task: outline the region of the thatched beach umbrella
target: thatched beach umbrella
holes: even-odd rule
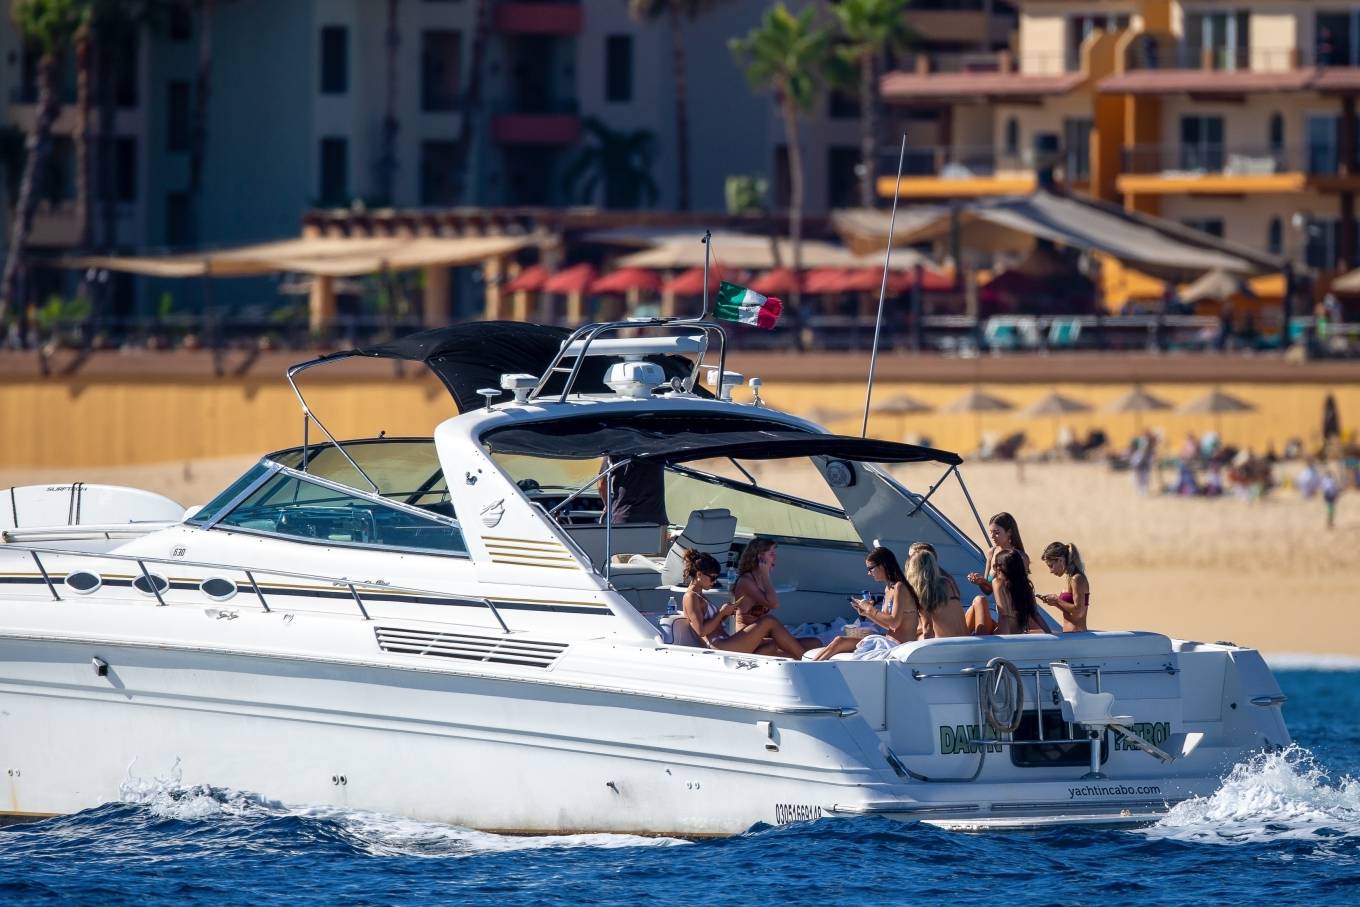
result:
[[[1255,411],[1256,407],[1249,402],[1224,392],[1218,388],[1214,388],[1210,393],[1181,406],[1178,411],[1187,414],[1212,414],[1215,431],[1221,436],[1221,416],[1226,413],[1239,413]]]
[[[1149,393],[1143,389],[1141,385],[1136,386],[1126,394],[1105,407],[1105,412],[1116,413],[1134,413],[1135,427],[1137,432],[1142,433],[1142,414],[1147,412],[1172,410],[1172,405],[1168,402]]]
[[[807,418],[816,423],[825,425],[830,422],[847,418],[855,413],[850,410],[837,408],[817,406],[808,410]]]
[[[1054,391],[1022,410],[1022,415],[1032,418],[1048,416],[1053,417],[1054,445],[1056,446],[1058,438],[1059,424],[1059,419],[1062,415],[1088,412],[1092,409],[1088,404]]]
[[[1015,408],[1013,404],[1006,400],[983,392],[980,388],[975,387],[966,394],[943,408],[943,412],[950,413],[971,413],[975,415],[975,425],[980,443],[982,432],[982,414],[1008,412]]]
[[[899,416],[899,436],[905,433],[905,417],[929,413],[935,411],[933,406],[909,395],[901,394],[885,401],[871,408],[871,413],[877,415]]]

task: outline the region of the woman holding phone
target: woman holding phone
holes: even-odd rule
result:
[[[860,617],[868,620],[882,628],[885,634],[859,638],[839,636],[815,655],[813,660],[827,660],[837,654],[852,652],[863,654],[878,649],[885,649],[918,639],[920,619],[916,597],[908,583],[896,558],[888,548],[876,547],[867,554],[865,564],[868,575],[884,584],[883,608],[879,610],[871,598],[851,598],[850,603]]]
[[[1029,558],[1025,551],[1016,519],[1005,511],[992,516],[988,526],[988,535],[993,544],[989,551],[983,573],[969,573],[966,579],[978,587],[980,594],[975,596],[967,614],[969,631],[975,635],[987,635],[997,632],[997,623],[991,616],[987,597],[994,592],[993,583],[997,574],[996,561],[1003,553],[1016,552],[1022,560],[1026,573],[1029,568]]]
[[[1087,617],[1090,601],[1090,588],[1080,553],[1073,543],[1053,542],[1045,548],[1041,558],[1052,574],[1065,580],[1066,589],[1057,595],[1042,594],[1037,597],[1046,604],[1059,610],[1063,616],[1063,632],[1080,632],[1088,630]]]
[[[690,549],[685,552],[683,578],[688,587],[684,596],[683,613],[695,632],[710,648],[741,653],[783,656],[800,659],[806,648],[772,617],[765,616],[730,635],[725,631],[725,621],[740,610],[740,601],[736,598],[720,608],[710,601],[705,594],[715,585],[722,568],[711,554]]]

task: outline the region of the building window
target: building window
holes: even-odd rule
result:
[[[168,36],[171,41],[181,43],[191,40],[193,31],[192,24],[193,17],[188,0],[177,0],[171,3],[168,10]]]
[[[1020,154],[1020,131],[1018,119],[1014,117],[1010,117],[1006,120],[1004,134],[1004,147],[1005,155],[1011,158],[1018,158]]]
[[[1283,116],[1277,112],[1271,115],[1268,128],[1270,149],[1273,156],[1278,159],[1283,155],[1285,148],[1285,129]]]
[[[1333,174],[1338,170],[1339,158],[1339,118],[1336,114],[1318,113],[1311,113],[1306,116],[1305,125],[1307,165],[1309,174]]]
[[[320,142],[319,181],[320,203],[324,205],[345,205],[349,202],[348,181],[348,146],[347,139],[340,137],[324,137]]]
[[[1277,255],[1283,254],[1283,227],[1281,218],[1277,217],[1273,217],[1270,221],[1268,226],[1267,249],[1269,253]]]
[[[1339,224],[1336,218],[1316,218],[1309,223],[1305,246],[1305,258],[1308,266],[1322,270],[1335,270],[1338,254]]]
[[[1224,223],[1222,219],[1216,218],[1192,218],[1182,220],[1183,225],[1221,239],[1224,235]]]
[[[1360,66],[1360,11],[1337,12],[1317,12],[1315,18],[1315,53],[1317,64],[1321,66]]]
[[[633,101],[633,59],[632,35],[621,34],[606,36],[605,58],[606,70],[605,100],[609,102],[622,103]]]
[[[48,159],[46,165],[46,177],[41,184],[42,197],[54,208],[75,199],[76,194],[75,153],[74,139],[69,136],[53,136],[51,142]]]
[[[191,234],[189,211],[189,197],[186,192],[174,191],[167,193],[165,199],[165,241],[168,246],[181,246],[189,243]]]
[[[828,208],[844,208],[857,207],[859,203],[859,178],[856,171],[860,163],[860,149],[855,146],[830,146],[828,150],[827,194]]]
[[[456,141],[426,141],[421,144],[420,177],[420,204],[427,206],[452,205],[457,203],[456,191],[457,187],[453,171],[456,152]]]
[[[1090,151],[1093,122],[1090,118],[1069,118],[1064,121],[1064,166],[1065,179],[1068,183],[1090,179]]]
[[[167,138],[166,151],[171,152],[184,152],[189,150],[191,126],[190,121],[190,107],[191,85],[189,81],[178,80],[167,83]]]
[[[344,26],[326,26],[321,29],[320,50],[320,90],[322,94],[345,94],[348,89],[348,29]]]
[[[114,153],[115,157],[115,191],[117,200],[121,203],[135,203],[137,199],[137,138],[130,136],[118,136],[115,141]]]
[[[1066,66],[1068,71],[1076,71],[1080,69],[1082,43],[1093,33],[1099,31],[1122,31],[1130,28],[1130,16],[1126,14],[1110,15],[1102,14],[1075,15],[1068,18],[1068,42]]]
[[[1251,69],[1250,49],[1250,16],[1246,10],[1233,11],[1188,13],[1184,21],[1184,35],[1185,59],[1180,62],[1187,68],[1199,68],[1207,56],[1212,68],[1220,70]]]
[[[1224,122],[1222,116],[1181,116],[1181,137],[1180,170],[1218,172],[1224,168],[1224,148],[1223,144]]]
[[[461,32],[442,29],[422,32],[421,79],[422,110],[432,112],[456,111],[460,105]]]
[[[137,107],[139,99],[139,39],[138,34],[135,30],[130,32],[120,39],[115,49],[114,66],[114,88],[115,102],[118,107],[128,109]]]

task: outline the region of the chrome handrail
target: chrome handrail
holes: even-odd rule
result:
[[[591,343],[606,332],[645,328],[663,328],[687,331],[699,330],[703,333],[704,343],[685,386],[686,390],[692,392],[710,346],[710,335],[717,335],[719,348],[719,368],[715,397],[721,398],[726,358],[726,334],[717,323],[702,320],[669,318],[652,318],[587,324],[578,328],[565,340],[529,395],[528,400],[536,400],[541,396],[554,375],[562,370],[561,364],[567,357],[575,357],[561,392],[557,396],[559,404],[565,402],[576,382],[587,357]],[[579,342],[581,347],[573,351],[572,346]]]
[[[264,567],[226,564],[212,562],[88,551],[89,550],[42,548],[16,544],[0,547],[0,551],[26,552],[33,558],[55,600],[62,600],[39,554],[64,557],[93,558],[126,562],[137,564],[161,606],[166,605],[157,585],[150,577],[145,565],[152,564],[240,573],[244,575],[266,613],[273,613],[254,573],[263,572],[272,576],[306,580],[349,589],[365,620],[372,620],[357,590],[361,588],[419,595],[480,604],[487,608],[505,633],[511,631],[493,602],[486,598],[410,586],[395,585],[379,580],[359,580]]]

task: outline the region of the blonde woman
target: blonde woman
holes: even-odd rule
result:
[[[1053,575],[1063,577],[1067,588],[1057,595],[1042,594],[1037,597],[1046,604],[1059,610],[1063,616],[1063,632],[1080,632],[1088,630],[1087,619],[1090,602],[1090,589],[1081,555],[1073,543],[1053,542],[1046,547],[1042,555],[1042,559]]]
[[[940,568],[933,548],[925,543],[912,546],[906,572],[906,582],[915,595],[919,610],[920,639],[943,638],[970,635],[956,585]]]
[[[908,553],[908,562],[920,552],[927,552],[936,561],[936,566],[946,585],[949,603],[959,609],[963,613],[962,597],[959,586],[953,577],[942,569],[938,561],[938,553],[932,544],[927,542],[914,542],[910,547]],[[921,639],[927,639],[932,638],[933,634],[923,612]]]

